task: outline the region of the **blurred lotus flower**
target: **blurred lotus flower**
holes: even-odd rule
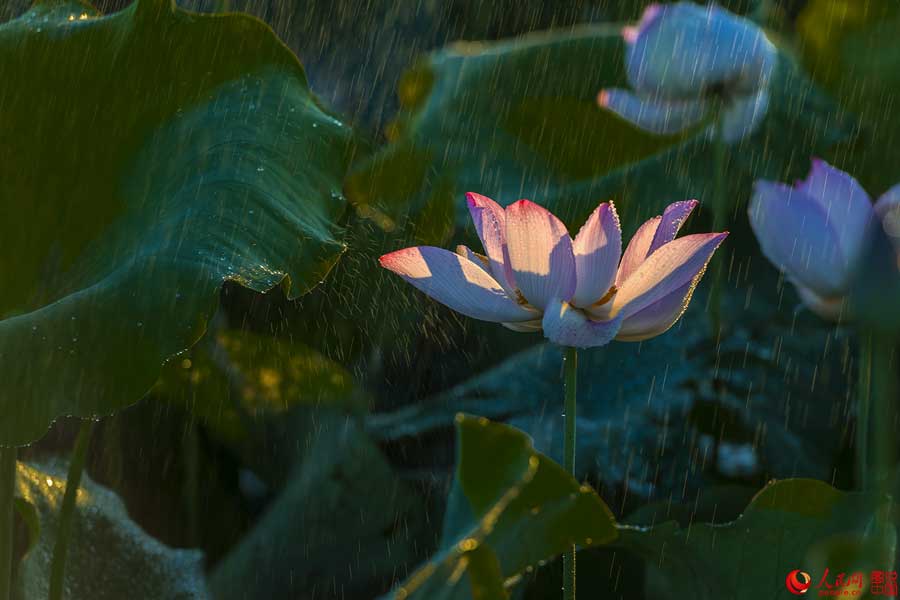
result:
[[[875,206],[875,211],[878,217],[882,220],[882,224],[885,232],[900,252],[900,184],[897,184],[880,197]]]
[[[636,341],[656,336],[670,328],[684,311],[709,259],[728,233],[696,234],[674,239],[680,227],[696,205],[696,200],[671,204],[662,215],[649,220],[638,230],[621,259],[621,229],[613,203],[599,204],[573,241],[563,223],[549,211],[527,200],[521,200],[504,209],[489,198],[469,192],[467,202],[486,255],[479,254],[462,245],[454,252],[427,246],[411,247],[382,256],[379,263],[434,299],[471,318],[501,323],[514,331],[542,331],[550,341],[563,346],[582,348],[605,345],[613,339]]]
[[[801,299],[815,312],[826,319],[837,319],[841,314],[860,260],[866,250],[870,221],[877,216],[886,233],[900,242],[900,184],[890,190],[873,206],[870,197],[854,178],[819,159],[813,159],[811,171],[805,180],[797,182],[794,186],[762,180],[756,182],[749,210],[750,222],[765,256],[784,273],[797,289]]]
[[[627,76],[632,89],[607,89],[600,91],[598,103],[638,127],[657,134],[673,134],[698,124],[705,119],[717,116],[723,141],[731,144],[752,133],[765,115],[769,100],[768,86],[777,60],[776,49],[754,23],[713,5],[702,7],[687,1],[674,4],[648,6],[637,26],[624,28]],[[716,130],[714,125],[709,128],[710,135]]]

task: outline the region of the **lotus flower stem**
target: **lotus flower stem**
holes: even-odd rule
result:
[[[564,465],[569,474],[575,475],[576,431],[576,395],[577,373],[577,349],[573,347],[567,347],[564,351],[564,377],[565,399],[564,415],[565,421],[564,448]],[[565,553],[563,557],[564,580],[563,587],[565,600],[576,600],[576,548],[573,544]]]
[[[720,121],[716,126],[713,138],[713,159],[714,183],[712,207],[713,215],[713,230],[720,230],[727,228],[730,223],[728,203],[725,190],[725,175],[727,146],[723,134],[723,128]],[[723,274],[723,269],[721,261],[717,261],[712,266],[712,285],[710,290],[709,307],[713,337],[717,338],[721,332],[721,290]]]
[[[887,494],[891,493],[888,485],[894,461],[892,446],[892,434],[895,412],[893,401],[897,394],[895,374],[890,363],[894,345],[888,338],[863,330],[861,337],[859,356],[857,447],[856,451],[858,484],[861,489]]]
[[[0,448],[0,520],[0,572],[0,600],[10,600],[12,584],[12,563],[14,516],[14,502],[16,475],[16,460],[17,452],[16,448]]]
[[[872,389],[872,412],[874,416],[872,435],[874,444],[873,453],[874,475],[883,494],[894,494],[893,490],[888,488],[895,461],[893,441],[894,437],[895,409],[894,402],[897,397],[897,383],[892,363],[892,358],[894,347],[893,341],[883,336],[875,336],[872,355],[873,384]]]
[[[82,420],[69,466],[67,476],[65,492],[59,516],[57,533],[52,560],[49,592],[48,596],[49,600],[61,600],[63,596],[65,568],[69,542],[71,535],[75,513],[77,492],[79,488],[94,424],[92,420]]]
[[[893,402],[897,395],[897,383],[891,360],[895,344],[893,340],[864,329],[860,334],[856,460],[858,485],[862,490],[876,494],[879,499],[888,498],[893,494],[893,469],[895,464],[893,426],[896,414]],[[880,549],[891,547],[893,543],[890,533],[893,529],[892,518],[883,511],[877,511],[875,522],[875,541]]]
[[[865,490],[870,486],[869,476],[869,461],[868,456],[870,409],[872,390],[872,334],[864,333],[860,341],[858,374],[857,423],[856,430],[857,438],[856,442],[857,476],[857,482],[860,489]]]

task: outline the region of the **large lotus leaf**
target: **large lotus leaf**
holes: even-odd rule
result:
[[[342,250],[336,224],[346,205],[339,191],[351,149],[351,132],[321,107],[309,91],[301,65],[263,23],[241,15],[205,16],[182,11],[166,0],[142,0],[119,13],[100,17],[88,5],[43,2],[21,17],[0,26],[0,71],[5,79],[0,94],[0,240],[0,316],[0,444],[24,444],[39,438],[54,418],[64,414],[83,416],[108,414],[138,399],[152,384],[165,360],[195,343],[216,307],[219,287],[228,279],[262,292],[286,280],[292,296],[305,292],[324,277]]]
[[[330,2],[286,2],[275,0],[182,0],[178,3],[185,8],[219,9],[223,6],[256,15],[271,24],[280,37],[302,58],[312,85],[331,104],[354,116],[354,121],[380,129],[394,116],[397,107],[396,88],[404,70],[424,53],[456,39],[482,40],[503,38],[549,28],[562,29],[589,22],[608,22],[639,18],[644,8],[658,0],[610,0],[567,3],[549,3],[544,0],[494,0],[490,2],[473,2],[469,0],[450,0],[442,2],[398,2],[394,0],[334,0]],[[723,0],[718,3],[734,11],[747,12],[762,4],[764,0]],[[363,73],[377,73],[377,77],[359,77]]]
[[[441,546],[436,556],[415,572],[392,593],[391,598],[459,599],[471,598],[492,600],[506,597],[505,587],[516,581],[516,576],[561,553],[573,543],[589,546],[610,543],[616,536],[615,521],[609,509],[590,487],[582,486],[556,463],[535,451],[528,436],[516,429],[481,418],[459,415],[456,420],[458,443],[457,470],[445,516]]]
[[[389,588],[392,582],[401,575],[399,567],[420,561],[420,551],[432,543],[422,499],[408,483],[400,479],[357,422],[336,411],[310,409],[302,431],[298,431],[297,448],[305,450],[304,460],[296,465],[291,478],[254,527],[214,569],[210,585],[215,597],[224,600],[254,598],[321,598],[344,597],[372,598]]]
[[[389,224],[408,217],[423,231],[439,231],[429,214],[446,214],[430,206],[436,202],[451,202],[460,224],[466,218],[461,193],[472,189],[487,194],[506,204],[520,197],[531,197],[577,223],[602,199],[616,199],[627,230],[637,227],[640,217],[657,212],[665,203],[690,197],[710,200],[715,178],[712,144],[696,131],[677,136],[653,137],[596,106],[597,92],[605,87],[625,86],[624,46],[618,25],[596,25],[563,32],[540,33],[494,43],[461,43],[430,55],[409,71],[398,90],[404,110],[388,132],[390,142],[384,150],[356,168],[346,188],[351,199]],[[848,135],[848,123],[834,116],[832,103],[819,93],[786,55],[781,56],[771,90],[770,110],[759,131],[731,151],[726,194],[733,202],[747,197],[753,177],[787,178],[801,173],[809,157]]]
[[[861,134],[853,139],[852,143],[835,151],[833,159],[861,180],[873,194],[879,194],[900,180],[895,167],[900,159],[900,122],[896,117],[895,100],[900,92],[900,40],[897,35],[900,24],[900,4],[893,2],[846,0],[810,0],[798,19],[797,29],[804,59],[814,77],[835,96],[843,108],[861,115]]]
[[[813,578],[808,595],[819,596],[818,584],[824,579],[833,586],[841,572],[846,582],[853,573],[863,573],[862,587],[834,588],[840,597],[863,597],[872,570],[892,570],[895,534],[892,526],[884,527],[889,498],[875,494],[846,493],[817,480],[794,479],[771,482],[755,494],[749,488],[713,487],[675,503],[672,498],[641,507],[618,525],[620,535],[610,546],[583,550],[578,555],[579,593],[594,597],[712,600],[718,598],[786,600],[793,597],[785,586],[787,574],[801,569]],[[519,587],[518,599],[537,600],[559,594],[559,567],[542,570]],[[823,582],[821,590],[829,591]]]
[[[145,533],[129,516],[121,499],[111,491],[83,476],[76,502],[76,516],[71,533],[73,541],[68,552],[64,598],[157,600],[161,598],[186,600],[208,598],[203,572],[203,555],[200,551],[169,548]],[[39,516],[40,526],[37,542],[29,548],[18,568],[16,597],[22,600],[47,597],[50,569],[61,504],[65,488],[65,466],[57,463],[35,466],[19,463],[17,477],[17,494],[35,508]]]
[[[620,527],[617,544],[644,558],[649,570],[647,594],[651,598],[709,600],[726,597],[741,600],[768,598],[785,600],[794,597],[785,586],[786,576],[796,568],[812,575],[814,588],[827,574],[827,582],[833,586],[839,573],[863,572],[865,578],[860,587],[848,587],[846,596],[859,595],[865,590],[871,570],[892,570],[896,534],[893,525],[885,523],[891,504],[890,498],[872,493],[845,493],[816,480],[794,479],[771,483],[757,494],[740,517],[729,523],[678,523],[666,520],[666,506],[650,507],[629,519],[632,524]]]

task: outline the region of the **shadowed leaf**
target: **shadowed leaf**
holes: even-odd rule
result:
[[[612,514],[590,487],[582,487],[558,465],[534,450],[529,438],[519,430],[481,418],[459,415],[456,420],[458,440],[458,460],[455,480],[448,501],[440,550],[435,557],[414,573],[392,593],[391,598],[453,599],[506,597],[505,586],[513,583],[517,575],[557,555],[574,543],[587,546],[608,543],[617,537]]]
[[[155,600],[166,598],[185,600],[208,598],[203,573],[203,554],[196,550],[172,549],[152,538],[130,519],[123,503],[113,492],[83,476],[76,503],[76,517],[73,522],[72,539],[78,542],[71,545],[68,554],[64,597],[69,599],[86,598],[105,600],[128,598],[136,600]],[[28,551],[19,566],[17,583],[20,600],[47,597],[51,561],[65,484],[65,466],[57,463],[36,467],[20,463],[17,477],[18,495],[35,508],[40,520],[40,533],[36,543]]]
[[[647,590],[648,597],[667,599],[691,598],[701,600],[727,597],[742,600],[762,598],[785,599],[795,597],[786,589],[785,578],[790,571],[800,569],[811,574],[817,583],[828,567],[831,573],[829,581],[833,584],[838,573],[864,572],[867,582],[869,570],[892,568],[896,535],[893,525],[888,525],[884,538],[878,538],[877,513],[884,519],[888,513],[889,499],[870,494],[842,492],[823,482],[805,479],[791,479],[770,484],[756,495],[739,518],[730,523],[688,523],[685,527],[670,521],[649,527],[621,526],[618,544],[645,558],[649,572]],[[649,507],[628,518],[628,522],[645,524],[660,520],[665,507]]]
[[[600,200],[614,199],[628,231],[672,201],[694,198],[709,200],[713,191],[712,146],[699,129],[676,136],[657,136],[645,133],[597,106],[596,95],[603,88],[628,86],[624,71],[624,46],[618,25],[592,25],[565,31],[542,32],[497,42],[460,43],[433,53],[409,70],[400,87],[401,115],[388,131],[391,141],[382,151],[355,168],[348,182],[348,195],[356,204],[388,212],[394,221],[406,218],[421,223],[435,186],[447,190],[447,178],[452,178],[458,226],[468,222],[462,193],[477,190],[506,205],[521,197],[533,199],[574,224],[584,219]],[[788,56],[782,54],[771,88],[770,109],[758,132],[731,149],[727,195],[732,198],[737,215],[755,177],[786,178],[799,175],[810,157],[849,135],[850,121],[835,115],[835,106],[799,71]]]
[[[227,279],[261,292],[284,281],[293,296],[306,292],[324,277],[342,251],[338,222],[346,204],[339,190],[351,149],[351,131],[320,106],[308,89],[301,65],[264,24],[250,17],[197,15],[176,8],[173,3],[143,0],[116,14],[100,16],[86,4],[42,1],[20,18],[0,25],[0,69],[6,83],[0,91],[0,216],[0,317],[0,445],[22,445],[39,438],[54,419],[62,415],[108,415],[140,398],[154,382],[164,361],[196,342],[216,308],[219,288]]]

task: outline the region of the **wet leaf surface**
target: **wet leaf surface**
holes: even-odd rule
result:
[[[72,535],[75,542],[69,549],[63,598],[72,599],[76,598],[155,600],[166,598],[185,600],[209,598],[203,572],[203,555],[201,551],[169,548],[148,535],[129,517],[122,501],[112,491],[91,481],[89,477],[83,477],[77,499]],[[47,596],[51,561],[57,528],[60,507],[65,488],[65,465],[54,462],[36,466],[20,463],[17,478],[18,495],[36,509],[40,523],[38,539],[25,555],[18,568],[17,597],[23,600]]]
[[[338,223],[345,207],[340,184],[350,157],[351,131],[321,107],[309,91],[301,66],[264,24],[246,16],[217,17],[192,15],[164,2],[144,0],[114,15],[99,17],[88,5],[46,2],[0,27],[0,66],[8,83],[1,92],[0,134],[6,142],[0,150],[0,234],[4,241],[0,279],[0,350],[3,385],[0,389],[0,444],[23,444],[39,438],[59,415],[106,415],[139,399],[152,384],[163,362],[196,342],[216,308],[219,288],[228,279],[261,292],[289,280],[291,295],[302,294],[321,280],[343,250]]]

